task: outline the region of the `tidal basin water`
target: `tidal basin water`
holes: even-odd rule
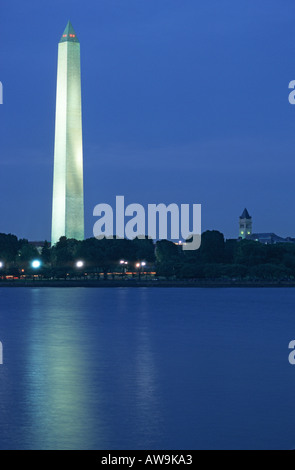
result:
[[[0,340],[3,344],[4,364],[0,366],[0,449],[149,449],[295,449],[295,367],[288,363],[288,343],[295,338],[295,289],[283,289],[113,288],[107,289],[1,288],[0,293]]]

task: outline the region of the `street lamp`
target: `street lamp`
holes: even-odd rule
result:
[[[137,264],[136,262],[136,267],[138,270],[139,279],[140,279],[141,273],[141,269],[146,266],[146,262],[138,262]]]
[[[41,266],[41,261],[36,259],[37,260],[33,260],[31,264],[31,265],[34,270],[38,270]],[[33,277],[33,281],[35,281],[35,274]]]
[[[34,260],[32,263],[32,267],[35,269],[39,269],[41,266],[41,262],[38,260]]]
[[[3,269],[4,265],[4,264],[1,260],[0,262],[0,270]]]
[[[75,267],[79,270],[81,274],[78,274],[82,276],[82,275],[81,271],[84,266],[85,263],[81,260],[78,260],[77,262],[76,260]],[[84,272],[84,276],[86,275]],[[86,280],[86,277],[85,278]]]
[[[145,262],[141,262],[141,267],[144,268],[146,267],[147,263]],[[145,272],[146,276],[146,280],[147,278],[147,272]]]
[[[123,269],[122,270],[122,276],[124,276],[126,272],[126,267],[127,269],[128,262],[124,260],[122,260],[120,261],[120,265],[121,265]]]

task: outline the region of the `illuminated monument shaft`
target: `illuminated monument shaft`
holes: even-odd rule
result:
[[[80,240],[84,240],[84,206],[83,183],[83,158],[82,135],[81,88],[80,53],[80,44],[71,23],[69,22],[59,43],[58,52],[58,62],[56,108],[54,167],[53,200],[52,221],[52,234],[51,241],[53,246],[63,236]]]

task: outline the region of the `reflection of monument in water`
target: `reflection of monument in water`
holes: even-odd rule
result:
[[[80,43],[72,26],[69,21],[59,43],[58,50],[58,62],[56,108],[54,167],[53,200],[52,217],[52,234],[51,241],[53,246],[62,236],[79,240],[84,240],[84,205],[83,182],[83,163],[82,130],[81,89],[80,50]]]

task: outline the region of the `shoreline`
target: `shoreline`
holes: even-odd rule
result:
[[[149,288],[278,288],[295,287],[295,281],[255,281],[174,281],[156,280],[158,281],[144,280],[87,280],[14,280],[12,281],[0,280],[0,288],[45,288],[129,288],[140,288],[144,287]]]

